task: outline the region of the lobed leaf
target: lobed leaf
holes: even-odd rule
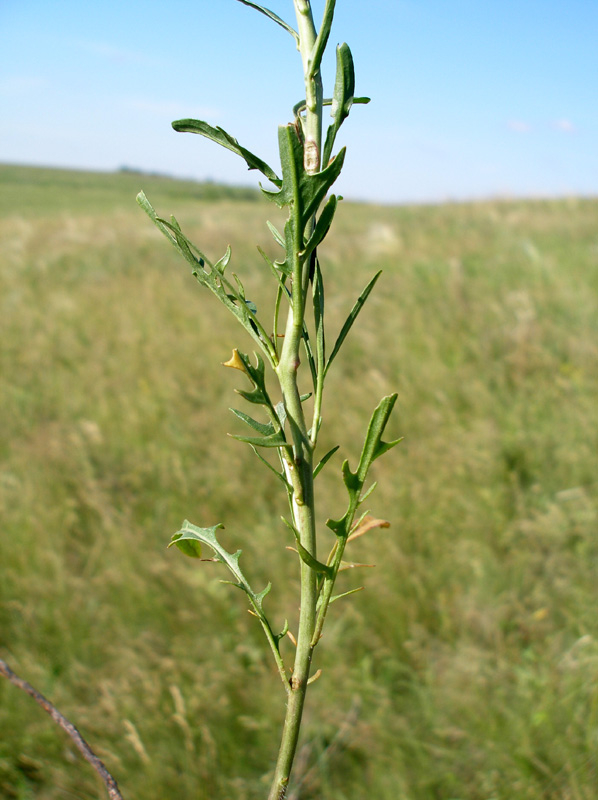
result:
[[[219,555],[218,551],[220,547],[216,539],[215,531],[224,527],[221,523],[208,528],[200,528],[191,524],[185,519],[182,529],[175,533],[172,537],[168,547],[174,545],[186,555],[193,557],[201,557],[201,544],[208,544]],[[223,558],[218,557],[217,560],[223,561]]]
[[[218,268],[211,264],[207,257],[186,238],[174,216],[169,223],[158,216],[142,191],[137,198],[138,203],[162,232],[190,264],[197,281],[210,290],[236,318],[267,355],[272,365],[276,356],[272,343],[257,317],[255,305],[245,299],[242,286],[237,278],[238,290],[225,278],[223,272],[230,258],[229,250],[220,260]],[[209,271],[204,267],[209,266]]]
[[[360,503],[371,492],[367,492],[364,498],[359,498],[372,462],[399,443],[401,438],[390,442],[383,442],[382,436],[397,399],[397,393],[383,398],[372,414],[368,427],[357,470],[353,472],[350,468],[347,460],[343,461],[342,470],[343,480],[349,496],[349,502],[347,510],[342,518],[337,520],[329,519],[325,524],[339,537],[345,539],[353,532],[352,526],[355,513]]]
[[[389,442],[383,442],[381,438],[383,434],[397,399],[397,392],[382,399],[382,400],[373,413],[368,428],[357,471],[357,475],[362,486],[365,481],[370,465],[378,458],[400,442],[402,438]]]
[[[280,208],[294,204],[298,205],[297,212],[304,228],[315,212],[330,188],[340,173],[344,162],[345,152],[344,147],[325,169],[314,174],[307,173],[303,164],[303,147],[294,124],[279,126],[279,146],[283,176],[279,191],[271,191],[262,188],[262,192]]]
[[[249,597],[252,605],[260,618],[265,621],[262,606],[263,599],[270,590],[270,583],[265,589],[258,593],[254,592],[240,569],[239,560],[242,551],[238,550],[234,553],[227,552],[218,541],[215,533],[217,529],[225,527],[220,523],[209,528],[201,528],[185,520],[181,529],[174,534],[168,547],[175,545],[183,552],[188,555],[187,548],[201,548],[202,544],[208,545],[214,552],[216,556],[216,560],[226,565],[237,581],[233,585],[243,590]]]

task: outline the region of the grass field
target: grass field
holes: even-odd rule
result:
[[[324,670],[309,696],[293,800],[594,800],[598,789],[598,199],[407,207],[343,206],[323,252],[331,340],[367,279],[380,267],[385,272],[362,316],[361,335],[353,335],[331,374],[321,451],[340,441],[343,457],[356,458],[369,414],[383,394],[399,391],[398,411],[389,432],[406,440],[380,462],[371,511],[391,521],[391,527],[355,542],[353,558],[378,567],[343,577],[346,587],[363,584],[367,590],[333,606],[315,667]],[[134,203],[141,187],[162,215],[173,213],[201,248],[218,258],[231,243],[234,267],[257,305],[270,302],[269,280],[254,243],[276,254],[263,220],[277,211],[250,192],[129,174],[100,175],[0,166],[0,655],[74,720],[118,779],[127,800],[256,800],[265,796],[278,742],[283,697],[259,627],[217,565],[194,563],[165,546],[185,516],[200,526],[224,522],[223,542],[244,552],[245,569],[258,586],[276,575],[267,605],[275,621],[296,620],[296,563],[279,516],[286,510],[269,474],[256,479],[257,462],[250,450],[225,435],[238,429],[228,410],[242,375],[219,367],[234,347],[252,349]],[[5,682],[0,685],[0,797],[43,800],[103,798],[102,786],[65,737],[30,699]],[[327,493],[317,509],[322,520],[345,510],[337,456],[321,476]]]

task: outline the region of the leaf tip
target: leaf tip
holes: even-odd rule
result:
[[[246,367],[242,360],[240,356],[237,348],[234,348],[232,352],[231,358],[226,362],[222,362],[223,366],[236,369],[245,373],[248,374]]]

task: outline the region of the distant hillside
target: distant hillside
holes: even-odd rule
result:
[[[129,208],[135,203],[135,196],[141,189],[167,200],[229,200],[256,201],[260,199],[259,189],[220,185],[209,182],[204,183],[123,169],[118,172],[90,172],[42,167],[0,164],[0,213],[5,216],[15,213],[37,214],[64,210],[88,213],[107,211],[120,207]]]

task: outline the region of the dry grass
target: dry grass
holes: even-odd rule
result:
[[[374,269],[386,271],[344,356],[336,362],[324,411],[330,427],[322,446],[341,442],[346,456],[356,459],[367,416],[382,395],[397,388],[401,405],[393,429],[407,439],[381,466],[371,508],[393,526],[354,542],[354,559],[378,565],[375,571],[348,572],[346,586],[364,583],[368,591],[334,606],[317,664],[324,671],[309,700],[302,761],[308,775],[300,799],[350,800],[372,795],[383,800],[591,800],[598,791],[598,633],[596,621],[597,508],[598,276],[597,201],[571,201],[406,208],[344,207],[323,258],[328,277],[329,340]],[[217,582],[217,567],[190,563],[164,547],[184,516],[201,525],[224,521],[226,542],[243,548],[246,569],[257,585],[277,574],[268,604],[275,620],[294,619],[295,564],[279,516],[285,510],[268,474],[258,481],[254,455],[224,435],[235,426],[226,411],[239,380],[232,370],[218,370],[233,346],[250,348],[135,207],[131,176],[74,180],[75,189],[33,171],[0,223],[0,513],[0,645],[3,657],[79,724],[131,798],[260,798],[277,743],[282,700],[278,680],[241,594]],[[0,684],[0,769],[0,794],[9,798],[101,798],[96,779],[29,699]],[[263,220],[273,209],[250,199],[203,200],[188,187],[139,181],[162,213],[174,212],[207,252],[220,255],[231,241],[236,266],[258,308],[267,307],[270,289],[252,242],[268,242]],[[337,460],[322,472],[321,519],[343,510]],[[352,729],[335,745],[337,733],[349,718]],[[2,179],[14,188],[20,177],[3,170]]]

